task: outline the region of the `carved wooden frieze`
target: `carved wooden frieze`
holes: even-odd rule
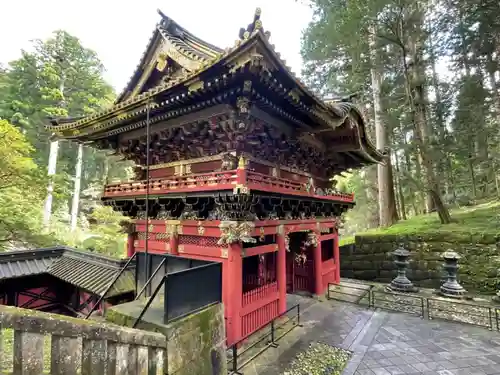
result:
[[[302,171],[321,177],[329,177],[334,173],[336,168],[346,163],[341,154],[336,154],[334,148],[324,146],[316,147],[299,133],[288,135],[288,131],[283,130],[254,117],[248,114],[248,99],[243,96],[238,98],[238,110],[227,114],[193,122],[180,127],[165,128],[152,136],[150,145],[152,166],[194,159],[213,157],[217,155],[223,155],[223,161],[222,170],[229,170],[233,167],[236,156],[234,152],[246,154],[274,165],[279,165],[292,170]],[[138,139],[129,139],[120,144],[119,151],[128,158],[133,159],[139,164],[146,164],[146,140],[144,136]],[[175,175],[181,175],[189,173],[188,166],[176,165]]]
[[[256,225],[252,222],[223,221],[219,226],[221,234],[220,238],[218,242],[219,245],[228,245],[240,242],[251,243],[256,243],[256,239],[252,237],[252,232]]]

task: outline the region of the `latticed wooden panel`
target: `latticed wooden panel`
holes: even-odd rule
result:
[[[194,245],[208,247],[216,247],[221,246],[217,244],[219,238],[215,237],[196,236],[190,235],[179,235],[179,245]]]
[[[149,240],[163,242],[168,242],[170,239],[170,234],[166,233],[147,233],[147,239]],[[140,240],[146,240],[146,233],[144,232],[138,232],[137,235],[137,239]]]

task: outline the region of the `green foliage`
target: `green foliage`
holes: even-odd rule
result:
[[[90,223],[90,235],[83,241],[82,246],[83,248],[103,254],[121,258],[125,256],[125,250],[126,236],[123,231],[123,228],[130,222],[130,218],[124,217],[121,213],[114,211],[111,207],[101,206],[95,209],[89,217]]]
[[[128,177],[126,168],[131,163],[112,159],[113,168],[110,168],[104,152],[85,147],[83,162],[81,216],[78,228],[72,233],[69,229],[69,215],[72,185],[71,176],[75,170],[77,146],[66,142],[60,143],[57,170],[57,175],[53,177],[54,192],[50,234],[41,227],[42,208],[46,197],[48,181],[46,167],[48,163],[49,135],[44,128],[48,116],[76,117],[90,114],[115,100],[113,89],[103,79],[104,68],[94,51],[84,48],[78,39],[64,31],[57,31],[46,41],[34,40],[31,52],[23,51],[21,58],[10,63],[6,68],[0,66],[0,117],[10,121],[0,121],[0,248],[5,248],[8,244],[38,246],[60,244],[87,248],[107,254],[119,256],[123,255],[123,233],[118,223],[125,218],[100,205],[100,197],[105,181],[109,178],[124,179]],[[92,224],[88,225],[89,218]]]
[[[376,227],[378,224],[377,213],[378,215],[377,191],[371,182],[376,171],[375,167],[371,167],[358,171],[353,171],[337,177],[337,189],[344,188],[346,191],[353,192],[356,200],[356,206],[344,214],[344,220],[348,223],[342,231],[344,235],[352,235],[357,232]]]
[[[33,149],[23,134],[6,120],[0,120],[0,251],[14,245],[44,245],[50,242],[49,236],[41,235],[41,228],[40,224],[42,203],[46,193],[46,184],[45,171],[37,166],[31,157]]]
[[[21,58],[11,62],[5,70],[0,73],[0,117],[10,120],[12,124],[21,129],[30,143],[34,146],[34,160],[40,167],[45,167],[48,162],[50,134],[43,128],[48,116],[61,117],[75,117],[88,115],[109,104],[115,99],[112,87],[103,80],[104,67],[95,52],[82,46],[78,39],[64,31],[56,31],[51,38],[44,41],[35,39],[31,53],[24,50]],[[60,145],[57,170],[60,175],[73,175],[76,163],[77,146],[63,141]],[[88,169],[91,178],[104,173],[104,152],[92,151],[85,153],[84,164]],[[82,189],[87,188],[87,179],[83,178]],[[55,201],[56,206],[65,202]]]
[[[314,12],[314,18],[305,31],[302,42],[302,54],[305,64],[303,73],[306,81],[325,95],[335,92],[360,92],[359,101],[367,104],[368,133],[371,134],[373,111],[371,79],[371,68],[375,67],[382,75],[382,121],[388,134],[399,215],[403,218],[419,215],[426,210],[426,193],[425,166],[422,162],[422,153],[414,133],[414,109],[409,101],[411,85],[419,84],[425,92],[426,129],[428,138],[425,153],[434,165],[434,172],[439,179],[438,193],[444,196],[448,205],[457,207],[471,205],[478,199],[500,197],[500,185],[497,172],[500,161],[500,122],[500,67],[498,30],[500,26],[500,3],[488,0],[481,2],[473,0],[437,0],[430,2],[410,0],[356,0],[347,2],[342,0],[309,0]],[[349,180],[357,198],[357,207],[346,215],[346,233],[350,234],[371,228],[376,220],[376,200],[377,188],[376,173],[354,172]],[[408,77],[408,70],[418,62],[421,66],[418,75]],[[448,74],[444,75],[442,68],[447,64]]]

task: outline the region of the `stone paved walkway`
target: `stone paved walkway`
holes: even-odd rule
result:
[[[246,375],[278,375],[284,372],[293,358],[301,351],[305,350],[311,342],[321,342],[350,350],[354,353],[352,358],[342,375],[399,375],[403,374],[476,375],[500,375],[500,333],[470,326],[434,320],[430,321],[407,315],[387,312],[366,310],[356,306],[333,301],[319,302],[309,298],[289,295],[291,305],[300,301],[303,327],[296,328],[288,335],[283,338],[279,347],[270,349],[241,371]]]

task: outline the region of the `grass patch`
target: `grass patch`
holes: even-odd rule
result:
[[[401,236],[442,237],[448,237],[450,242],[455,241],[474,241],[482,243],[495,243],[496,238],[500,236],[500,201],[494,201],[469,207],[465,207],[451,210],[452,223],[444,225],[440,223],[437,213],[428,214],[416,216],[407,220],[399,222],[387,228],[377,228],[356,235],[365,236],[394,235]],[[344,239],[348,244],[349,237]]]
[[[352,353],[346,350],[319,343],[312,343],[306,351],[299,353],[291,363],[290,368],[281,375],[340,375],[351,357]]]
[[[342,246],[352,244],[355,242],[355,237],[353,236],[347,236],[345,237],[341,237],[339,240],[339,246]]]

